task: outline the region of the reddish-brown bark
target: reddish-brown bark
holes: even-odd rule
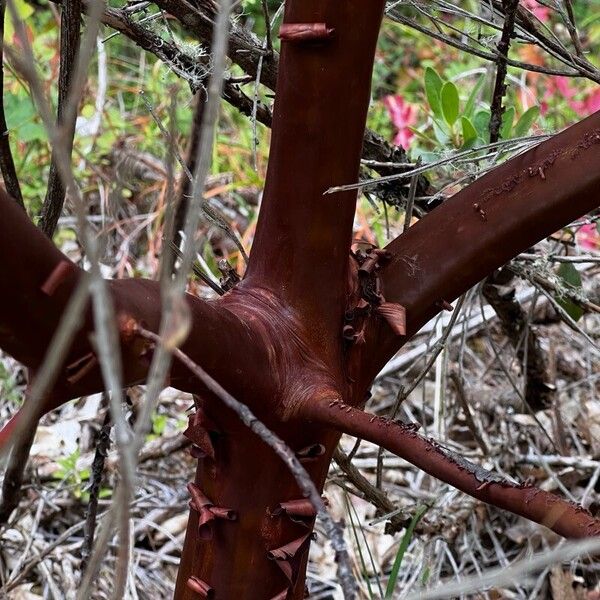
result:
[[[549,528],[561,536],[574,539],[600,535],[600,521],[579,506],[565,501],[554,495],[530,485],[511,483],[454,454],[433,441],[418,434],[418,426],[388,420],[351,407],[335,399],[318,402],[306,407],[305,416],[311,422],[323,424],[382,446],[431,475],[484,502],[512,512]]]
[[[237,286],[213,303],[186,296],[192,317],[191,332],[182,349],[297,452],[321,445],[323,452],[304,463],[318,488],[322,489],[333,450],[342,432],[369,438],[477,498],[525,516],[573,538],[598,533],[599,521],[557,498],[528,488],[485,479],[400,424],[384,425],[361,412],[367,387],[383,363],[448,301],[452,300],[514,255],[600,203],[600,112],[499,168],[450,199],[382,251],[349,257],[356,192],[323,196],[325,189],[357,180],[376,39],[384,0],[288,0],[273,124],[273,136],[264,198],[247,274]],[[277,455],[182,366],[174,362],[169,384],[198,395],[198,409],[186,431],[199,462],[192,490],[192,506],[175,596],[178,600],[211,597],[250,600],[303,598],[306,562],[314,517],[294,518],[281,505],[301,499],[298,484]],[[0,193],[0,287],[0,346],[35,372],[43,361],[69,297],[84,274],[51,244],[4,193]],[[151,355],[146,341],[135,334],[132,322],[156,333],[160,320],[159,284],[145,280],[110,281],[110,288],[120,320],[125,385],[145,381]],[[88,310],[51,393],[38,408],[39,415],[68,399],[103,389],[94,353],[92,313]],[[0,446],[7,441],[9,430],[0,431]]]

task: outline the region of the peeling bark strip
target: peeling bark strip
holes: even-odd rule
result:
[[[303,416],[318,423],[326,424],[340,431],[380,445],[429,474],[447,483],[477,499],[497,507],[504,509],[547,527],[559,535],[569,538],[583,538],[600,534],[600,520],[593,517],[590,513],[579,506],[532,486],[511,483],[457,455],[444,449],[438,444],[418,434],[413,427],[372,415],[351,407],[349,412],[345,404],[319,401],[306,405]]]
[[[68,273],[72,268],[72,263],[66,261],[62,261],[57,264],[41,287],[42,292],[49,296],[53,295],[58,287],[66,278]]]
[[[281,547],[268,551],[268,557],[276,563],[290,583],[294,584],[297,578],[301,564],[300,558],[303,552],[307,549],[311,539],[311,534],[308,533]]]
[[[195,458],[202,458],[206,456],[215,461],[215,450],[209,432],[214,433],[218,431],[215,425],[208,419],[201,408],[198,408],[195,413],[189,416],[188,426],[182,434],[194,444],[190,452]]]
[[[326,23],[284,23],[280,28],[279,37],[282,41],[291,42],[316,42],[326,40],[333,36],[335,29],[328,27]]]
[[[197,594],[199,594],[201,598],[211,599],[215,597],[215,592],[208,584],[197,577],[193,576],[187,580],[187,584],[188,588]]]
[[[406,312],[404,307],[399,304],[387,302],[384,302],[375,308],[375,312],[383,317],[387,322],[395,334],[399,336],[404,336],[406,333]]]
[[[318,513],[309,499],[303,498],[301,499],[288,501],[279,503],[272,512],[273,516],[287,515],[291,520],[306,527],[312,527],[314,519]]]
[[[216,519],[222,519],[232,521],[238,520],[236,511],[226,508],[215,506],[204,494],[198,485],[192,482],[187,485],[188,490],[192,498],[189,503],[191,509],[198,513],[198,530],[200,538],[206,540],[212,538],[213,532],[210,526],[211,522]]]

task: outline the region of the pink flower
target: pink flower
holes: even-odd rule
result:
[[[544,100],[541,104],[541,110],[542,114],[546,113],[548,107],[547,100],[554,94],[558,92],[567,102],[571,109],[580,116],[584,117],[597,111],[600,110],[600,88],[596,88],[592,91],[585,92],[581,100],[575,100],[574,97],[578,94],[578,90],[572,86],[570,78],[563,76],[556,76],[548,80],[546,92],[544,96]]]
[[[578,231],[576,235],[577,242],[582,249],[587,250],[600,250],[600,234],[599,234],[595,223],[590,223],[582,226]]]
[[[407,149],[414,135],[409,126],[416,124],[417,110],[416,106],[406,102],[402,96],[398,95],[389,95],[384,98],[384,103],[388,111],[389,116],[397,131],[393,141],[395,145],[401,146],[405,149]]]
[[[573,101],[569,103],[571,107],[579,116],[586,116],[600,110],[600,87],[593,92],[589,94],[581,101]]]
[[[541,5],[535,0],[523,0],[522,5],[534,14],[540,21],[545,22],[549,20],[550,16],[550,9]]]

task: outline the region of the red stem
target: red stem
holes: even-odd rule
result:
[[[366,385],[397,350],[404,343],[440,310],[440,300],[451,301],[518,254],[545,237],[600,205],[600,111],[530,150],[508,161],[450,198],[387,246],[394,257],[381,273],[385,299],[406,307],[407,337],[395,336],[382,319],[371,322],[365,345],[356,349],[352,361],[358,378]]]
[[[5,290],[0,296],[0,347],[35,372],[41,365],[69,298],[85,273],[59,251],[47,237],[31,223],[24,211],[0,189],[0,256],[0,289]],[[190,309],[193,332],[181,348],[216,379],[227,382],[232,394],[246,389],[255,372],[269,372],[268,353],[259,336],[252,333],[242,319],[216,302],[206,302],[188,294],[185,298]],[[121,349],[123,354],[124,384],[128,386],[144,381],[151,359],[144,344],[127,330],[127,322],[143,323],[149,330],[158,331],[161,317],[161,301],[160,288],[157,282],[141,279],[109,281],[117,314],[122,322]],[[39,408],[39,416],[72,398],[104,390],[101,374],[94,356],[91,340],[94,329],[91,309],[87,308],[72,346],[51,392]],[[181,365],[175,364],[171,373],[171,383],[182,390],[196,392],[202,389],[195,378]],[[262,381],[251,387],[258,394],[272,393],[272,388]],[[0,446],[7,436],[9,429],[0,433]],[[230,364],[239,365],[232,370]],[[246,359],[250,352],[252,361]]]
[[[328,402],[320,401],[306,405],[303,416],[314,423],[326,424],[340,431],[380,445],[434,477],[443,481],[479,500],[521,516],[549,528],[556,533],[567,538],[580,538],[600,535],[600,521],[581,507],[532,486],[516,484],[505,481],[458,456],[453,456],[432,441],[416,433],[416,428],[396,421],[392,421],[366,413],[335,400]]]

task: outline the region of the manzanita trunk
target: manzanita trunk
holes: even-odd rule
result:
[[[248,270],[242,282],[218,300],[209,302],[187,295],[194,325],[181,350],[245,404],[295,452],[321,490],[334,449],[343,431],[377,443],[473,496],[531,519],[569,538],[600,534],[600,522],[586,511],[530,486],[511,484],[448,452],[402,423],[391,423],[362,412],[371,381],[381,367],[405,341],[442,308],[514,255],[600,204],[600,112],[491,172],[443,204],[384,249],[351,253],[356,192],[323,195],[329,187],[357,181],[376,41],[384,6],[383,0],[288,0],[280,34],[282,45],[267,182]],[[169,384],[197,395],[197,409],[186,431],[199,465],[190,489],[190,516],[175,595],[178,600],[208,597],[243,600],[300,599],[305,594],[305,572],[315,513],[284,462],[183,366],[175,362]],[[70,295],[84,275],[35,228],[15,202],[2,193],[0,201],[0,346],[35,371],[40,367]],[[159,285],[148,280],[123,280],[110,283],[119,318],[126,385],[145,381],[151,348],[135,327],[157,332],[161,316]],[[94,324],[89,310],[51,392],[37,410],[40,415],[71,398],[103,389],[93,341]],[[19,415],[0,434],[0,444],[6,443]]]

